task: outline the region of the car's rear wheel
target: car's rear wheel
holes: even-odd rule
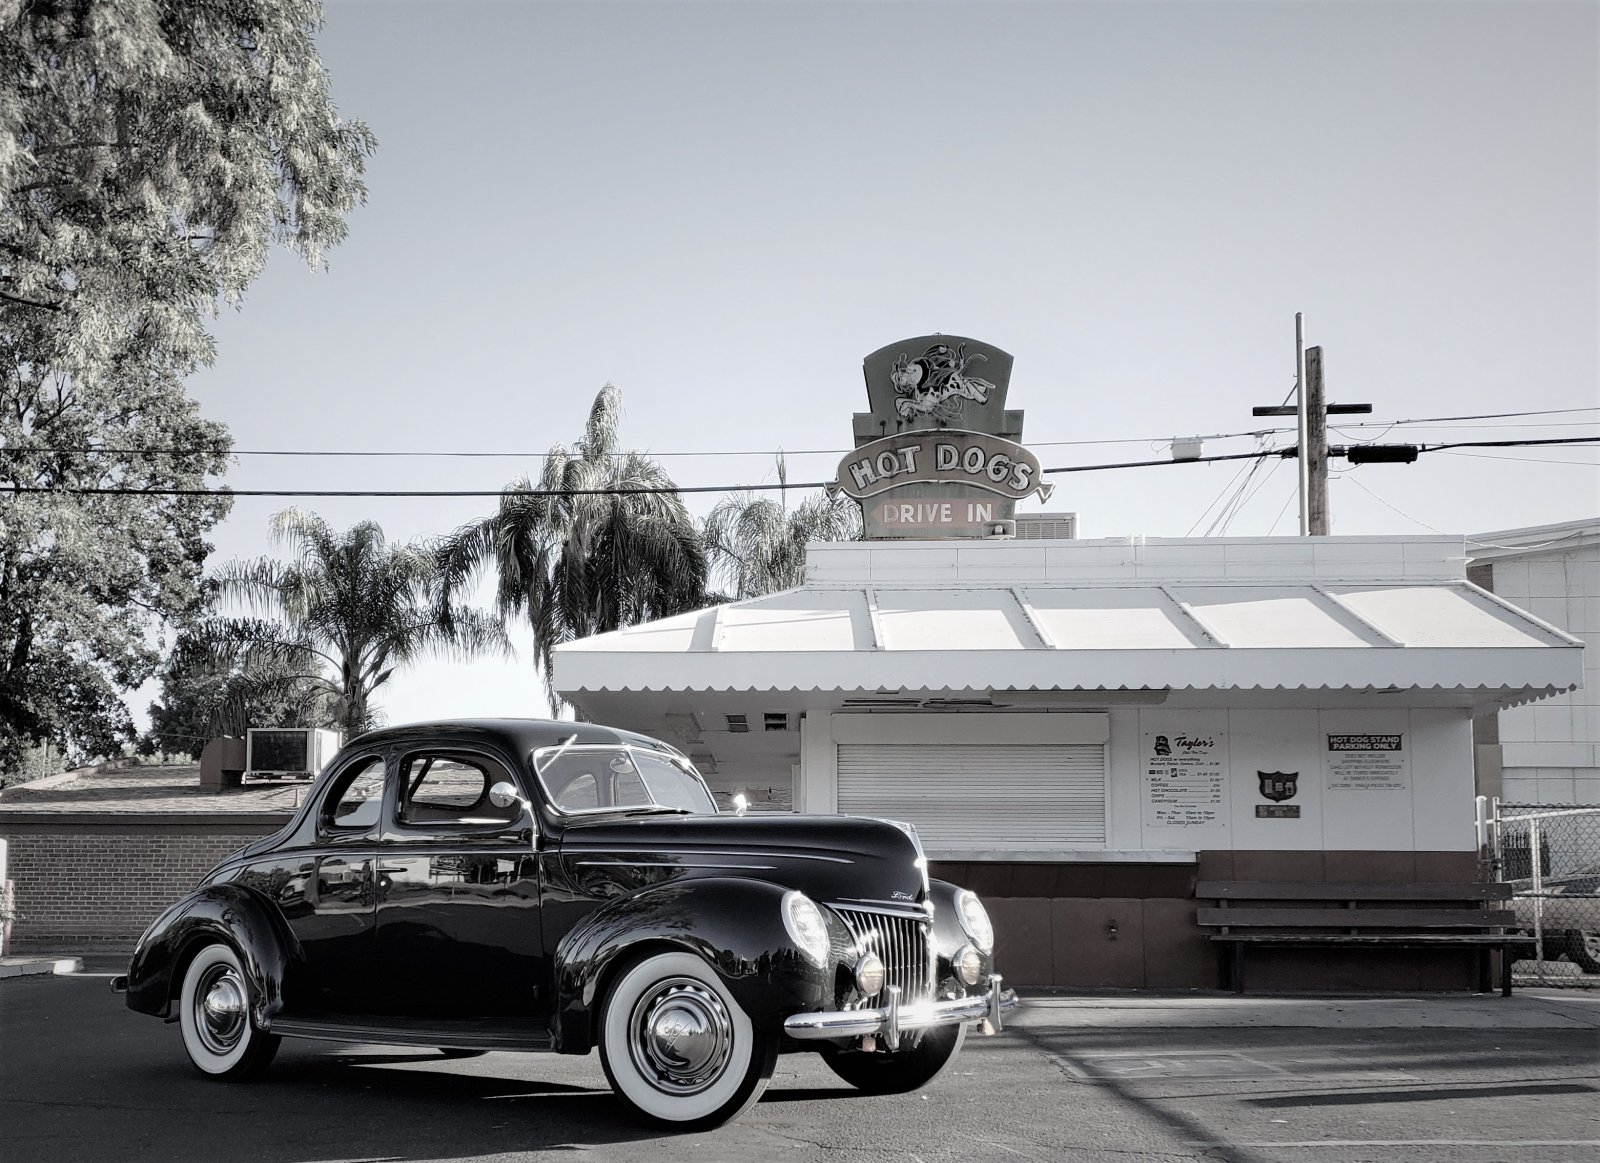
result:
[[[623,972],[610,991],[603,1011],[600,1043],[602,1064],[615,1093],[636,1113],[653,1122],[686,1130],[715,1126],[736,1118],[758,1099],[771,1076],[776,1058],[776,1039],[756,1028],[714,971],[699,956],[675,951],[650,956]]]
[[[870,1094],[883,1095],[911,1092],[929,1084],[939,1077],[955,1059],[964,1043],[966,1032],[965,1025],[935,1027],[928,1030],[915,1048],[893,1053],[856,1051],[830,1048],[823,1051],[823,1059],[839,1077],[858,1089]]]
[[[255,1029],[251,1018],[250,987],[238,954],[228,945],[217,943],[203,947],[190,962],[183,980],[179,1004],[179,1022],[184,1043],[192,1063],[205,1075],[221,1080],[242,1081],[258,1075],[270,1062],[278,1049],[279,1038]]]

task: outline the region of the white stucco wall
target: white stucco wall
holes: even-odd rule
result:
[[[1511,803],[1600,805],[1600,648],[1600,547],[1589,545],[1568,551],[1529,552],[1515,558],[1492,560],[1493,588],[1497,595],[1586,642],[1583,664],[1584,685],[1581,689],[1501,713],[1499,726],[1503,766],[1501,800]]]
[[[1217,850],[1466,851],[1475,849],[1471,719],[1466,709],[1381,708],[1332,710],[1233,708],[1190,710],[1124,707],[1109,711],[1105,849],[1026,853],[1026,859],[1073,858],[1149,859],[1159,854]],[[926,713],[918,714],[813,714],[803,722],[796,805],[800,811],[836,812],[836,750],[839,740],[893,742],[913,731],[922,742],[972,741],[975,732],[999,749],[1010,742],[1082,739],[1071,724],[1087,716],[1068,714],[983,715]],[[1172,788],[1161,786],[1168,765],[1151,752],[1158,734],[1177,752],[1193,741],[1213,757],[1214,779],[1203,771],[1188,786],[1217,786],[1216,803],[1204,790],[1191,808],[1171,809]],[[1362,775],[1360,755],[1329,752],[1329,736],[1398,736],[1399,750],[1378,754],[1378,775]],[[1295,773],[1294,795],[1278,802],[1263,796],[1258,772]],[[962,859],[1003,858],[1003,853],[930,852],[930,856]],[[1270,812],[1299,808],[1298,819]],[[976,772],[974,778],[1001,778]]]

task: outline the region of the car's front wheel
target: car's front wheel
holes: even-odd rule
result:
[[[189,963],[181,987],[179,1021],[184,1044],[192,1063],[203,1073],[219,1080],[240,1081],[256,1076],[269,1064],[278,1049],[279,1038],[256,1029],[251,1021],[249,984],[238,954],[229,946],[220,943],[204,946]]]
[[[758,1099],[772,1074],[776,1056],[776,1039],[754,1028],[751,1021],[714,972],[699,956],[673,951],[649,956],[625,971],[611,989],[603,1011],[600,1043],[602,1064],[615,1093],[635,1112],[654,1122],[686,1130],[715,1126],[736,1118]]]
[[[966,1029],[964,1025],[938,1027],[928,1030],[915,1048],[894,1053],[854,1051],[830,1048],[823,1051],[823,1059],[837,1075],[856,1088],[870,1094],[882,1095],[905,1093],[919,1089],[937,1079],[956,1058],[965,1040]]]

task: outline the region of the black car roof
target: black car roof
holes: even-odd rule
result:
[[[382,728],[356,737],[348,745],[385,745],[393,743],[421,742],[442,735],[497,743],[523,756],[537,748],[557,745],[575,736],[578,744],[630,743],[677,753],[678,749],[650,736],[594,723],[510,718],[469,718],[419,722]]]

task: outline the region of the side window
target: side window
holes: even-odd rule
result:
[[[517,819],[521,810],[519,803],[497,808],[490,800],[489,791],[496,782],[512,782],[502,765],[487,757],[473,754],[438,752],[419,752],[407,756],[401,766],[400,823],[412,825],[512,823]]]
[[[580,773],[570,780],[555,797],[555,806],[564,811],[578,811],[591,810],[599,807],[598,786],[594,775],[589,773]]]
[[[367,829],[378,822],[383,797],[385,768],[381,756],[371,755],[360,759],[338,776],[326,799],[322,819],[324,826],[342,829]]]

